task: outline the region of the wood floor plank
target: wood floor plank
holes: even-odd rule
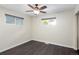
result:
[[[45,44],[45,43],[32,40],[28,42],[21,45],[20,45],[8,50],[1,53],[0,54],[1,55],[77,55],[77,53],[74,49],[65,47],[59,46],[52,44]]]

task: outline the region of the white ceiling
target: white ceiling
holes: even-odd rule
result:
[[[49,13],[59,12],[67,10],[74,9],[76,5],[74,4],[42,4],[39,6],[46,5],[47,7],[48,8],[43,11],[47,11],[45,12]],[[27,10],[31,10],[31,8],[26,5],[28,4],[0,4],[1,7],[9,9],[15,11],[25,14],[27,14],[32,16],[35,15],[31,12],[24,12]],[[41,14],[40,13],[40,15],[41,15]]]

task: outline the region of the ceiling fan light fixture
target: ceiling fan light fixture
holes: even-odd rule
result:
[[[32,12],[36,15],[38,15],[40,13],[47,13],[45,11],[41,11],[47,8],[48,7],[44,5],[44,6],[39,7],[39,4],[34,4],[33,6],[30,4],[27,5],[31,8],[33,9],[31,10],[25,11],[28,12]]]
[[[34,14],[38,15],[40,12],[39,10],[33,10]]]

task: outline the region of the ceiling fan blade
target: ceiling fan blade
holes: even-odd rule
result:
[[[25,12],[33,12],[33,10],[28,10]]]
[[[38,10],[42,10],[47,8],[47,6],[43,6]]]
[[[31,5],[29,3],[28,6],[32,8],[33,9],[35,8]]]
[[[39,11],[42,13],[47,13],[44,11]]]

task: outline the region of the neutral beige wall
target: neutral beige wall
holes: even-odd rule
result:
[[[17,46],[17,45],[22,43],[25,42],[29,41],[31,38],[31,17],[30,17],[26,15],[21,14],[14,11],[9,10],[4,8],[0,8],[0,52],[1,52],[12,47]],[[22,26],[18,26],[15,24],[6,24],[5,21],[5,14],[15,15],[16,16],[23,17],[24,19],[24,24]]]
[[[33,24],[32,28],[33,32],[32,30],[32,37],[34,40],[48,42],[46,43],[50,43],[63,46],[72,48],[76,49],[77,48],[76,45],[76,28],[75,30],[76,26],[75,28],[76,24],[76,19],[74,14],[73,16],[73,11],[71,10],[67,11],[65,11],[58,13],[51,14],[47,14],[42,16],[36,17],[33,18],[32,23],[33,21],[32,26]],[[45,25],[41,23],[41,18],[45,18],[46,17],[47,18],[52,17],[56,17],[56,25]]]

